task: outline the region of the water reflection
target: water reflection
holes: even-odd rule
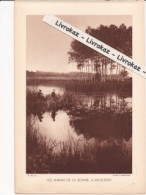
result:
[[[75,139],[83,138],[82,134],[80,138],[80,135],[79,137],[72,126],[71,128],[70,122],[70,118],[65,111],[57,111],[55,117],[55,123],[52,117],[52,113],[47,112],[43,114],[43,119],[41,122],[37,116],[35,118],[32,114],[30,117],[32,122],[33,120],[34,124],[33,124],[35,128],[39,129],[40,133],[48,139],[52,138],[52,140],[62,141],[66,142],[67,141],[72,137]]]
[[[115,108],[117,110],[122,110],[128,108],[132,108],[131,98],[129,97],[123,98],[125,97],[118,95],[120,94],[101,94],[91,95],[79,94],[77,95],[80,100],[81,100],[82,104],[84,107],[93,108],[98,108],[105,109],[106,107],[111,108]]]
[[[68,115],[65,111],[57,111],[55,114],[56,119],[55,122],[51,112],[49,113],[47,112],[42,115],[41,122],[39,118],[40,117],[35,117],[31,114],[31,120],[35,121],[34,126],[38,128],[40,133],[49,141],[50,139],[55,140],[58,142],[62,141],[67,142],[68,142],[73,139],[74,140],[80,140],[84,141],[82,143],[88,142],[88,144],[95,144],[97,140],[103,147],[103,143],[107,143],[105,141],[110,138],[120,140],[120,139],[126,142],[131,139],[131,128],[130,121],[128,121],[129,125],[127,123],[124,116],[124,118],[120,116],[113,121],[114,119],[109,115],[102,117],[96,116],[88,118],[82,118],[84,117],[74,120],[74,118],[73,117]],[[119,121],[120,119],[120,123],[119,125]],[[84,146],[80,146],[81,148]]]
[[[41,149],[41,156],[44,149],[45,159],[49,157],[49,164],[51,168],[44,169],[46,168],[37,169],[37,171],[33,168],[37,172],[42,172],[63,173],[106,173],[130,173],[132,170],[131,166],[132,160],[132,114],[131,109],[132,105],[131,98],[125,94],[111,93],[98,93],[90,95],[78,93],[68,93],[61,87],[54,87],[39,86],[35,87],[29,86],[28,89],[32,91],[34,90],[38,92],[40,89],[44,97],[36,101],[27,101],[27,112],[28,132],[28,142],[35,145],[27,148],[35,148],[36,152]],[[55,99],[51,97],[52,92],[55,88],[55,94],[59,94]],[[32,171],[32,166],[30,166],[29,171]],[[32,135],[34,131],[33,140],[31,140]],[[32,153],[30,149],[28,153]],[[53,164],[50,163],[52,159]],[[47,164],[48,161],[44,160]]]
[[[132,98],[125,94],[119,93],[100,93],[96,92],[95,94],[93,93],[92,95],[80,93],[73,93],[80,101],[84,107],[92,107],[104,108],[108,107],[110,108],[115,106],[118,109],[116,110],[120,110],[128,108],[132,108]],[[40,85],[38,86],[28,86],[27,89],[29,89],[31,91],[35,91],[39,92],[39,90],[41,90],[44,96],[49,95],[51,95],[54,90],[57,96],[58,95],[62,95],[66,92],[65,88],[61,87],[51,86],[44,86]]]
[[[54,122],[55,120],[56,115],[57,115],[55,110],[54,109],[51,113],[51,116],[53,120]]]

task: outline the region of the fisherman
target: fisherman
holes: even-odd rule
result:
[[[43,96],[42,90],[39,90],[38,95],[39,100],[41,100]]]
[[[51,94],[52,99],[54,99],[54,101],[57,97],[55,91],[55,89],[53,89],[53,92]]]

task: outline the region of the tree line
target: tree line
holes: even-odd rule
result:
[[[95,81],[100,80],[104,82],[110,77],[110,80],[112,80],[113,71],[115,70],[117,77],[118,82],[121,79],[123,82],[125,79],[127,75],[128,77],[128,73],[126,69],[126,68],[103,55],[96,51],[95,51],[82,43],[76,40],[72,40],[71,47],[69,53],[68,51],[69,57],[69,63],[74,62],[76,63],[77,68],[79,72],[79,78],[86,81],[88,80]],[[132,27],[127,27],[123,24],[121,24],[118,28],[117,26],[112,24],[113,25],[108,26],[100,25],[99,27],[95,28],[88,27],[85,31],[88,34],[114,48],[126,55],[130,57],[132,57]]]

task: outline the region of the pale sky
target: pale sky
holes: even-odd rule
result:
[[[69,55],[67,53],[70,49],[70,45],[73,40],[73,38],[50,26],[43,22],[42,21],[43,16],[27,16],[26,23],[26,54],[27,70],[34,71],[59,72],[66,72],[77,71],[76,64],[69,64],[68,59]],[[128,27],[132,25],[132,16],[108,16],[110,15],[104,16],[99,15],[89,16],[82,15],[78,16],[73,16],[56,16],[83,31],[89,26],[95,28],[101,25],[106,25],[108,26],[112,24],[119,26],[123,23]]]

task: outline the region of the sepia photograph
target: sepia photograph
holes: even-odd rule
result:
[[[42,21],[43,15],[27,15],[26,18],[26,173],[29,174],[132,174],[132,72],[121,65],[56,29],[46,24]],[[78,28],[88,34],[132,58],[132,16],[128,15],[57,15],[57,17]]]

